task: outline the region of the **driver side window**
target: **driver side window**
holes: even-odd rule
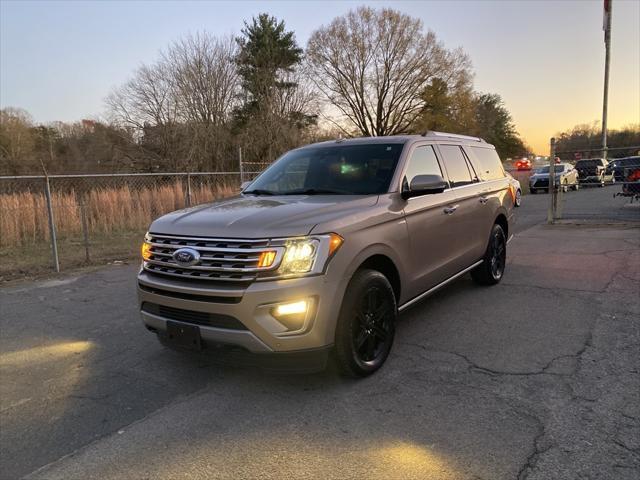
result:
[[[416,148],[409,159],[405,175],[407,181],[409,185],[415,176],[420,175],[438,175],[443,177],[442,171],[439,164],[433,148],[431,145],[423,145]]]

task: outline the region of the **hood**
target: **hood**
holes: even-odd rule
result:
[[[374,206],[378,200],[378,195],[360,196],[325,195],[266,196],[241,195],[220,201],[189,208],[167,214],[154,221],[148,231],[162,234],[227,238],[269,238],[308,235],[316,224],[350,215],[365,208]]]

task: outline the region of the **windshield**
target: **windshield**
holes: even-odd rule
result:
[[[263,195],[326,194],[339,194],[352,195],[379,194],[387,191],[404,144],[393,143],[391,144],[341,145],[305,148],[288,152],[271,166],[252,183],[243,193]]]

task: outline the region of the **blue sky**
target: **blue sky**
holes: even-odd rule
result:
[[[543,152],[550,135],[577,124],[599,120],[601,114],[604,48],[602,30],[602,2],[598,0],[550,1],[405,1],[393,2],[307,1],[250,2],[170,1],[24,1],[0,0],[0,107],[15,106],[28,110],[37,122],[70,121],[96,117],[104,112],[104,98],[113,87],[125,81],[139,64],[153,61],[167,44],[185,34],[205,30],[217,34],[239,33],[243,20],[263,11],[284,19],[289,29],[295,30],[298,42],[303,46],[313,30],[358,5],[388,6],[419,18],[450,48],[461,46],[470,56],[474,65],[476,90],[500,93],[505,100],[523,137],[538,151]],[[640,122],[640,2],[636,0],[614,0],[610,112],[610,127]]]

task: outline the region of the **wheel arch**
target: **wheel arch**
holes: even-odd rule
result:
[[[370,268],[379,271],[387,277],[394,291],[397,303],[400,304],[404,285],[403,278],[405,278],[405,270],[398,255],[388,245],[382,244],[375,244],[369,246],[359,253],[351,262],[345,273],[344,282],[348,283],[351,279],[357,270],[364,268]]]
[[[399,303],[402,288],[400,274],[393,260],[384,254],[374,254],[369,257],[360,264],[356,271],[367,268],[378,271],[386,277],[391,285],[396,299],[396,303]]]
[[[497,224],[501,226],[504,231],[505,235],[505,236],[508,240],[509,236],[509,223],[505,214],[503,213],[499,213],[494,221],[494,224]]]

